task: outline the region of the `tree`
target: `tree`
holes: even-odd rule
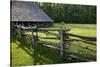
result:
[[[43,8],[43,11],[47,13],[55,22],[59,22],[72,23],[96,23],[96,6],[86,5],[80,5],[66,4],[51,3],[37,3],[42,10]]]

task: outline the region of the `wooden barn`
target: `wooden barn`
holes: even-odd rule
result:
[[[49,16],[38,7],[35,3],[28,1],[16,1],[12,0],[11,3],[11,23],[18,24],[24,24],[26,26],[31,25],[29,24],[34,25],[35,25],[35,24],[41,27],[51,25],[53,21]]]

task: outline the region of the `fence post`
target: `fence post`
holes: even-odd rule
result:
[[[11,36],[11,40],[13,40],[15,36],[15,32],[16,34],[14,23],[12,21],[11,25],[11,29],[10,27],[11,31],[10,36]]]
[[[19,38],[21,41],[21,24],[19,24]]]
[[[65,41],[65,30],[63,29],[61,29],[60,34],[61,34],[60,37],[61,42],[60,49],[61,49],[60,52],[61,57],[63,62],[64,62],[65,49],[66,46]]]
[[[32,36],[32,47],[34,47],[35,41],[35,37],[33,33],[33,28],[31,24],[31,28]]]
[[[38,40],[38,25],[37,24],[35,25],[36,29],[36,40]]]

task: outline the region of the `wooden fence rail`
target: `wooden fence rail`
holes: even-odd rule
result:
[[[70,36],[77,37],[87,40],[92,41],[96,41],[96,37],[88,36],[82,36],[69,33],[66,33],[66,36]]]
[[[45,39],[59,39],[60,40],[60,44],[59,42],[60,45],[60,48],[55,48],[58,49],[62,57],[62,58],[66,55],[70,54],[72,57],[72,55],[76,55],[78,57],[83,57],[88,59],[89,60],[96,60],[96,56],[84,54],[79,54],[68,50],[67,51],[65,47],[70,44],[67,42],[72,41],[80,41],[91,44],[96,45],[96,37],[86,36],[82,36],[70,33],[68,33],[66,32],[70,30],[69,29],[65,30],[67,29],[54,28],[56,29],[50,28],[41,28],[35,27],[29,26],[31,27],[26,27],[18,25],[15,26],[20,30],[20,34],[19,32],[21,38],[21,34],[25,34],[21,32],[24,30],[30,30],[32,33],[32,41],[34,45],[36,40],[37,41],[44,44],[47,44],[47,45],[45,45],[43,46],[48,46],[49,43],[50,44],[54,44],[58,45],[58,43],[56,43],[45,41],[40,41],[39,38],[42,38],[43,40],[43,38],[38,36],[38,32],[45,32],[46,34],[55,35],[56,35],[57,38],[51,38],[53,37],[49,38],[44,38]],[[77,45],[82,48],[84,48],[90,50],[96,51],[96,49],[88,48]],[[72,39],[68,36],[74,37],[81,38],[79,39]],[[54,33],[49,31],[56,31],[59,33]],[[35,31],[36,35],[33,34]]]
[[[94,60],[95,61],[96,60],[96,56],[88,54],[79,54],[79,53],[67,50],[64,50],[65,56],[67,56],[68,55],[72,57],[72,55],[77,57],[78,58],[84,58],[88,61]],[[49,45],[42,45],[53,49],[59,50],[57,51],[60,52],[62,50],[60,48],[56,48],[51,45],[47,46]]]
[[[93,45],[96,45],[96,42],[94,41],[88,41],[81,39],[69,38],[71,39],[66,39],[66,41],[80,41],[86,43]]]

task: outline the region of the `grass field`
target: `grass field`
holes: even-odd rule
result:
[[[40,46],[37,42],[38,45],[35,45],[35,46],[34,50],[31,46],[30,39],[26,40],[26,38],[20,42],[18,39],[16,39],[13,41],[11,43],[12,59],[12,65],[13,67],[18,66],[34,65],[46,64],[50,64],[65,63],[76,62],[80,62],[79,60],[68,58],[66,58],[66,62],[62,62],[60,57],[59,52],[53,49],[45,47],[41,45]],[[69,32],[74,34],[86,36],[96,36],[96,25],[94,24],[64,24],[64,27],[71,29]],[[71,45],[71,47],[69,47],[69,50],[74,51],[80,53],[84,53],[89,54],[96,55],[96,51],[92,51],[88,50],[80,49],[80,47],[76,47],[75,45],[80,45],[86,47],[90,47],[96,49],[96,46],[94,45],[87,44],[82,42],[78,42],[75,41],[70,43]],[[38,33],[39,37],[55,37],[57,36],[47,35],[43,33]],[[41,40],[53,42],[59,42],[59,40],[43,39],[40,38]],[[61,24],[57,24],[59,23],[55,24],[53,24],[55,25],[50,27],[52,28],[56,28],[56,27],[60,28]],[[31,35],[30,31],[25,33]]]

